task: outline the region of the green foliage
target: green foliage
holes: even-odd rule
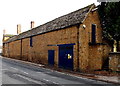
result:
[[[11,37],[15,35],[11,34],[6,34],[3,36],[6,36]]]
[[[119,41],[120,39],[120,2],[102,2],[100,6],[97,8],[99,8],[99,12],[98,10],[100,17],[103,30],[104,37],[105,37],[111,40],[115,40]]]

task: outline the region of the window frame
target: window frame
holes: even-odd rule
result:
[[[30,37],[30,47],[33,47],[33,37]]]
[[[96,35],[97,25],[96,24],[92,24],[91,27],[91,42],[92,44],[96,44]]]

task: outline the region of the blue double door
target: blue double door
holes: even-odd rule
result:
[[[54,50],[48,50],[48,64],[50,65],[54,65],[54,57],[55,53]]]
[[[60,46],[59,47],[59,64],[58,62],[59,67],[61,67],[67,69],[73,70],[73,45],[62,45]]]

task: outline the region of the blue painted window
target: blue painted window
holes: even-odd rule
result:
[[[33,47],[33,40],[31,36],[30,39],[30,47]]]
[[[96,24],[92,24],[92,43],[95,44],[96,42]]]

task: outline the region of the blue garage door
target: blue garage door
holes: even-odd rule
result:
[[[50,65],[54,65],[54,50],[48,50],[48,64]]]
[[[61,45],[63,46],[59,46],[59,67],[61,67],[67,69],[73,70],[73,45]]]

